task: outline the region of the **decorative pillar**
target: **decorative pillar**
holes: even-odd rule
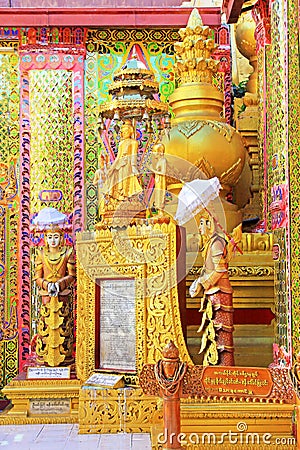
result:
[[[288,34],[287,42],[288,48],[288,84],[289,88],[288,97],[288,156],[289,178],[290,246],[290,276],[291,306],[292,314],[291,321],[292,347],[294,360],[296,355],[300,352],[300,307],[299,303],[300,293],[299,272],[300,274],[300,262],[299,258],[300,250],[300,236],[299,209],[300,189],[299,178],[300,174],[299,167],[299,128],[300,106],[299,97],[300,75],[299,61],[300,61],[299,43],[300,35],[299,37],[300,5],[299,0],[286,0],[287,8]]]
[[[237,47],[241,54],[248,59],[253,70],[247,83],[245,95],[243,99],[239,98],[235,99],[235,111],[242,107],[243,111],[238,115],[236,113],[236,126],[243,137],[248,156],[248,162],[251,174],[247,176],[251,179],[250,186],[250,190],[251,196],[249,201],[249,192],[243,182],[243,176],[235,191],[235,197],[237,202],[243,209],[243,219],[252,219],[257,218],[262,219],[262,212],[260,195],[261,185],[260,164],[260,158],[257,135],[258,119],[257,76],[258,78],[257,67],[256,41],[254,37],[255,23],[251,15],[251,10],[240,16],[239,20],[236,27],[236,41]]]
[[[21,78],[20,83],[20,96],[20,184],[21,188],[20,197],[21,203],[19,225],[21,243],[18,257],[21,262],[18,276],[20,304],[18,311],[18,322],[20,334],[19,357],[20,371],[28,355],[31,335],[31,316],[30,312],[31,298],[30,251],[30,223],[33,213],[38,213],[34,208],[47,205],[43,197],[43,190],[38,192],[39,206],[35,202],[33,210],[30,188],[32,181],[30,164],[31,150],[31,127],[30,106],[31,102],[30,91],[30,70],[37,70],[67,71],[72,73],[72,131],[73,137],[70,150],[73,154],[72,163],[73,192],[70,192],[70,186],[65,186],[66,195],[70,197],[70,210],[64,212],[72,215],[73,234],[84,228],[84,87],[83,83],[84,77],[84,62],[85,52],[84,39],[85,35],[82,29],[60,28],[31,28],[22,31],[20,38],[21,44],[19,49]],[[47,154],[43,155],[41,150],[40,168],[47,164]],[[56,159],[63,158],[63,154],[57,154]],[[51,173],[46,174],[50,180]],[[51,120],[51,117],[44,120]]]
[[[257,40],[259,63],[259,74],[264,76],[259,79],[260,114],[259,121],[259,134],[260,144],[263,152],[264,170],[264,216],[267,229],[273,231],[274,243],[273,252],[275,276],[274,284],[275,288],[275,310],[276,318],[275,341],[279,346],[283,346],[291,355],[291,295],[290,282],[291,264],[290,253],[289,200],[289,122],[288,118],[289,108],[288,55],[288,26],[287,5],[285,0],[264,1],[260,0],[256,3],[253,11],[256,24],[255,36]]]

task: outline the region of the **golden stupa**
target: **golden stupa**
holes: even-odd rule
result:
[[[241,220],[241,215],[237,210],[237,206],[227,201],[226,197],[240,178],[244,166],[246,154],[241,135],[231,126],[224,121],[223,113],[224,94],[214,85],[213,74],[217,72],[219,62],[212,58],[212,54],[217,47],[212,36],[212,30],[203,24],[197,9],[193,9],[186,28],[179,31],[182,41],[175,44],[176,59],[175,68],[178,78],[179,86],[170,97],[169,102],[175,116],[172,120],[172,126],[168,138],[166,137],[163,142],[166,148],[166,153],[172,160],[180,181],[185,182],[198,177],[201,172],[208,178],[217,176],[222,186],[221,197],[227,224],[227,231],[231,231]],[[168,191],[178,190],[180,184],[170,180]],[[191,164],[196,169],[191,171]]]

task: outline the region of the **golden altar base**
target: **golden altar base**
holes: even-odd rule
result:
[[[78,379],[62,380],[55,379],[39,380],[31,380],[19,375],[8,384],[2,391],[12,403],[12,408],[4,411],[0,416],[0,424],[22,424],[45,423],[78,423],[78,408],[80,383]],[[49,415],[49,411],[45,410],[44,414],[40,412],[37,414],[33,412],[31,406],[33,402],[45,404],[49,403],[57,408],[56,414]],[[60,413],[58,406],[60,402],[67,402],[69,406],[65,412]]]

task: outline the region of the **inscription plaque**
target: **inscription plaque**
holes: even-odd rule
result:
[[[27,375],[27,379],[70,379],[70,367],[50,367],[42,366],[40,367],[28,367]]]
[[[100,359],[100,369],[103,369],[128,372],[136,372],[136,324],[135,301],[135,279],[110,279],[108,280],[99,280],[100,288]]]
[[[201,381],[206,392],[210,395],[228,395],[233,394],[239,396],[255,396],[268,397],[272,391],[273,383],[271,375],[269,370],[265,368],[248,368],[227,366],[213,367],[209,366],[204,368]]]
[[[44,399],[40,398],[38,399],[30,399],[29,406],[29,411],[31,415],[43,415],[70,414],[70,399],[60,398],[62,399]]]

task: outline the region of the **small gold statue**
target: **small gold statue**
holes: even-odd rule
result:
[[[150,170],[154,173],[155,177],[155,183],[153,197],[153,203],[155,207],[159,210],[163,210],[165,205],[166,181],[166,175],[167,161],[164,154],[165,148],[163,144],[159,143],[153,146],[152,151],[151,165],[149,166]]]
[[[42,300],[36,347],[37,361],[52,366],[57,366],[63,364],[71,364],[73,361],[73,323],[70,286],[74,283],[76,273],[75,268],[75,260],[73,248],[64,246],[64,231],[58,227],[53,227],[45,232],[45,244],[44,248],[38,251],[37,257],[35,263],[35,280],[37,285],[40,289]]]
[[[100,203],[101,199],[103,195],[103,187],[106,179],[107,169],[107,158],[102,154],[100,154],[98,161],[98,168],[94,174],[93,183],[94,186],[97,186],[98,202]]]
[[[199,278],[194,281],[190,287],[190,294],[192,298],[204,290],[200,311],[203,311],[202,321],[198,332],[203,332],[201,342],[200,353],[204,352],[204,356],[203,365],[234,365],[233,328],[233,322],[232,289],[228,275],[228,256],[227,241],[225,235],[221,232],[215,219],[209,214],[207,210],[203,210],[200,214],[200,222],[199,229],[200,233],[203,237],[204,245],[202,253],[204,257],[204,264]]]
[[[130,120],[125,120],[125,121],[121,128],[121,139],[119,144],[117,157],[109,168],[108,168],[106,181],[103,190],[104,193],[117,200],[123,200],[138,194],[143,190],[138,180],[137,158],[138,144],[137,140],[132,137],[134,130]]]

